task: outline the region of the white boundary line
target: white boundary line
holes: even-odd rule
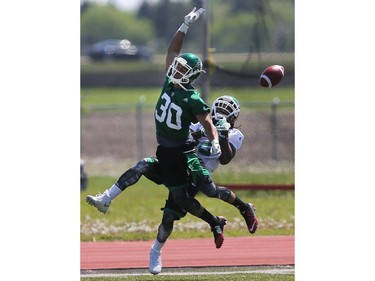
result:
[[[261,274],[294,274],[295,272],[294,268],[290,269],[284,269],[276,268],[274,269],[262,269],[256,270],[234,271],[203,271],[197,272],[199,271],[179,272],[163,272],[157,275],[166,276],[176,276],[181,275],[179,276],[201,275],[216,275],[221,274],[219,275],[242,274],[256,274],[254,273]],[[81,278],[114,277],[120,277],[141,276],[149,276],[153,274],[149,273],[90,273],[88,274],[81,274]]]

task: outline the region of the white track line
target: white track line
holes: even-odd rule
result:
[[[221,274],[219,275],[242,274],[256,274],[254,273],[261,274],[294,274],[294,268],[292,269],[278,269],[256,270],[234,271],[219,271],[193,272],[195,271],[187,272],[163,272],[157,275],[168,276],[175,276],[179,275],[183,276],[198,275],[214,275]],[[100,277],[120,277],[141,276],[146,276],[153,275],[150,273],[91,273],[89,274],[81,274],[81,278]]]

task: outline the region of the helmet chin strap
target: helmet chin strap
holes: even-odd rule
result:
[[[193,91],[196,89],[192,88],[194,89],[188,89],[183,85],[190,85],[193,83],[188,83],[187,83],[178,82],[174,84],[177,84],[186,91]]]
[[[186,91],[189,91],[193,89],[186,89],[186,88],[181,81],[181,79],[176,79],[172,77],[168,77],[170,78],[172,83],[176,85],[176,84],[178,85]],[[183,83],[186,84],[190,84],[188,83]]]
[[[182,83],[178,83],[179,86],[181,87],[186,91],[190,91],[184,87]]]

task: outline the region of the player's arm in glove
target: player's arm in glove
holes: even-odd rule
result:
[[[201,113],[203,114],[199,114],[195,115],[198,120],[202,125],[206,133],[206,135],[211,144],[210,155],[213,156],[219,157],[221,154],[221,148],[219,142],[219,138],[218,133],[213,123],[209,113]]]
[[[179,28],[175,33],[169,45],[167,53],[166,62],[166,68],[165,70],[167,71],[169,66],[173,61],[174,58],[179,55],[179,54],[181,50],[185,35],[186,35],[187,31],[192,23],[196,21],[205,11],[205,9],[201,8],[196,11],[196,7],[194,7],[192,11],[184,17],[184,21]]]
[[[197,11],[195,6],[192,11],[184,17],[184,21],[178,30],[186,34],[187,31],[190,25],[198,19],[205,11],[205,9],[201,8]]]
[[[228,136],[229,130],[231,126],[226,120],[227,119],[223,118],[219,120],[218,120],[215,125],[217,131],[220,139],[228,139]]]
[[[230,124],[224,119],[218,120],[215,126],[219,136],[219,142],[221,149],[222,152],[219,159],[220,160],[220,164],[225,165],[229,163],[233,158],[235,156],[235,152],[236,152],[235,148],[230,144],[228,135],[229,135]]]

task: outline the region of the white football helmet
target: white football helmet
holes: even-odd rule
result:
[[[218,97],[213,103],[212,106],[212,119],[216,120],[216,121],[221,119],[226,118],[226,121],[231,124],[231,127],[233,127],[235,122],[238,117],[240,113],[240,105],[237,99],[233,97],[228,95]]]

